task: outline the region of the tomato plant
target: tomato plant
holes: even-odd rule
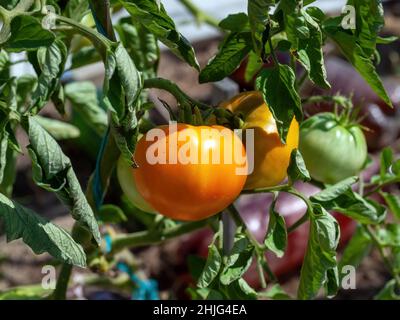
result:
[[[281,287],[283,274],[300,265],[297,299],[314,299],[323,287],[326,297],[333,297],[340,291],[344,266],[358,267],[366,255],[375,247],[391,277],[378,294],[376,299],[399,299],[400,165],[398,144],[375,144],[378,154],[368,156],[365,140],[359,127],[320,107],[310,119],[303,107],[327,102],[346,113],[355,111],[362,102],[353,104],[349,93],[344,96],[328,91],[336,84],[327,67],[325,45],[332,47],[360,76],[384,105],[388,116],[397,112],[376,69],[379,63],[377,46],[398,40],[381,36],[385,18],[382,2],[373,0],[349,0],[347,4],[354,7],[356,25],[348,25],[347,14],[331,15],[312,5],[314,1],[288,0],[247,0],[247,12],[233,13],[218,22],[188,0],[179,0],[198,21],[217,29],[222,38],[216,54],[201,69],[194,49],[159,0],[121,0],[113,1],[74,0],[0,1],[1,32],[0,40],[0,215],[8,241],[21,239],[37,254],[46,253],[59,262],[57,285],[54,290],[43,290],[37,285],[9,289],[1,297],[67,299],[75,266],[88,269],[79,285],[112,288],[122,293],[131,293],[132,299],[158,299],[158,285],[149,275],[146,263],[138,263],[136,248],[147,248],[207,227],[208,233],[196,242],[207,239],[207,250],[190,265],[194,284],[187,289],[193,299],[258,299],[291,298]],[[246,82],[254,82],[255,90],[240,94],[216,106],[194,99],[171,80],[159,77],[160,43],[198,75],[198,83],[214,83],[232,75],[243,66]],[[76,224],[68,231],[19,202],[14,193],[17,162],[23,154],[30,159],[32,180],[37,187],[54,194],[67,209]],[[67,140],[91,154],[97,150],[92,174],[87,182],[75,166],[82,159],[70,159],[60,140]],[[170,116],[170,124],[161,126],[150,116],[157,103],[149,92],[153,89],[166,91],[176,99],[174,107],[161,100]],[[96,62],[102,62],[104,74],[101,89],[89,81],[70,81],[70,72]],[[207,158],[213,150],[224,156],[217,162],[188,161],[187,149]],[[35,75],[16,75],[11,69],[18,63],[27,63]],[[325,91],[315,94],[303,89],[307,84]],[[61,121],[45,115],[49,108]],[[165,297],[172,298],[171,284]],[[345,249],[338,255],[339,242]],[[25,57],[15,61],[14,53]],[[162,162],[162,156],[176,161]],[[77,143],[80,132],[85,139]],[[212,129],[213,135],[201,135]],[[239,138],[240,129],[247,134]],[[157,143],[165,145],[155,151]]]

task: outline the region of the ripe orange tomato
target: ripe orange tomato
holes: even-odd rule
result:
[[[263,99],[261,92],[255,91],[241,93],[230,100],[220,105],[236,114],[242,114],[244,122],[243,129],[254,129],[254,170],[248,177],[245,185],[245,189],[251,189],[272,187],[278,185],[286,178],[292,150],[298,147],[299,141],[299,125],[294,117],[292,121],[288,133],[286,144],[281,142],[277,129],[276,123],[271,112]]]
[[[231,130],[221,126],[195,126],[179,123],[174,130],[167,125],[152,129],[139,140],[134,155],[135,160],[139,167],[133,170],[137,188],[142,197],[158,212],[168,217],[179,220],[192,221],[201,220],[220,212],[233,202],[240,193],[246,180],[247,168],[247,162],[245,150],[241,141]],[[215,155],[215,154],[219,154],[219,159]]]

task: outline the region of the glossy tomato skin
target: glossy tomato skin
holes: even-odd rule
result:
[[[248,177],[246,182],[245,189],[250,189],[270,187],[275,186],[282,182],[287,177],[287,169],[290,161],[290,157],[292,150],[298,147],[299,139],[299,125],[295,118],[292,119],[287,138],[287,143],[283,144],[280,139],[275,121],[271,112],[263,99],[261,92],[255,91],[240,93],[239,95],[220,105],[236,114],[241,114],[244,119],[244,124],[243,129],[254,129],[254,170]],[[247,150],[248,154],[251,152]]]
[[[162,126],[158,127],[166,137],[158,141],[165,142],[165,150],[166,158],[170,159],[171,152],[181,152],[184,145],[191,146],[198,151],[198,161],[186,163],[179,161],[173,163],[169,160],[164,163],[152,163],[145,154],[155,142],[147,136],[154,134],[151,130],[138,141],[134,156],[139,168],[134,170],[134,174],[138,190],[145,200],[150,204],[160,213],[172,219],[191,221],[201,220],[218,213],[232,203],[242,190],[246,179],[247,169],[246,153],[242,142],[231,130],[221,126],[194,126],[177,123],[177,131],[170,130],[169,126]],[[211,150],[219,151],[222,161],[212,162]],[[232,156],[232,161],[225,161],[225,151]],[[225,134],[229,136],[232,143],[228,143],[221,137]],[[240,158],[234,156],[234,152],[240,152]],[[238,169],[242,173],[238,175]]]
[[[145,200],[143,198],[138,191],[137,188],[134,175],[134,169],[130,167],[128,163],[124,160],[121,155],[117,163],[117,175],[120,186],[122,190],[127,197],[133,205],[145,212],[152,213],[156,212],[154,208]]]
[[[330,113],[320,113],[308,119],[302,124],[300,136],[300,144],[299,148],[303,156],[307,168],[314,179],[327,184],[333,184],[352,176],[357,175],[362,169],[367,159],[367,144],[362,130],[357,126],[351,126],[347,127],[341,124],[334,114]]]

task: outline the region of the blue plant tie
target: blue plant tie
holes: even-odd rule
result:
[[[110,253],[112,250],[112,240],[111,235],[107,233],[104,237],[106,246],[105,249],[106,254]]]
[[[136,288],[132,291],[131,298],[133,300],[159,300],[158,288],[158,284],[156,280],[152,279],[144,280],[139,278],[136,274],[132,272],[131,268],[125,263],[119,262],[117,265],[118,270],[128,274],[132,282],[135,284]]]
[[[103,192],[103,188],[101,180],[100,166],[102,158],[104,153],[105,147],[109,137],[110,127],[109,125],[106,132],[103,137],[98,155],[97,155],[95,172],[93,182],[93,196],[95,203],[96,209],[99,210],[103,202],[103,198],[104,196]],[[107,33],[103,26],[96,15],[95,9],[89,1],[89,6],[93,17],[95,21],[96,27],[99,33],[100,33],[107,38]]]
[[[110,131],[110,127],[109,125],[105,134],[102,139],[99,151],[97,157],[96,161],[96,165],[94,174],[93,183],[92,181],[93,186],[92,191],[93,189],[93,196],[96,208],[96,210],[99,210],[103,202],[104,195],[103,192],[103,187],[101,179],[101,161],[103,157],[105,149],[109,136]]]

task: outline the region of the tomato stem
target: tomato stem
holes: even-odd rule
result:
[[[180,0],[181,4],[185,6],[185,7],[196,19],[198,23],[202,23],[203,22],[219,30],[221,30],[220,26],[219,28],[219,23],[215,18],[210,16],[206,13],[200,9],[190,0]]]
[[[388,269],[392,275],[396,282],[399,287],[400,285],[400,278],[397,272],[396,273],[396,269],[392,264],[387,256],[381,243],[372,229],[371,231],[371,227],[366,225],[362,225],[362,227],[368,234],[371,238],[379,252],[382,258],[385,265]]]
[[[206,219],[200,221],[183,223],[173,227],[163,230],[159,232],[153,230],[149,230],[132,233],[131,234],[117,235],[113,240],[113,244],[111,254],[114,254],[126,248],[140,247],[153,244],[157,244],[169,239],[200,229],[206,227],[210,223],[210,219]]]
[[[56,287],[53,293],[51,298],[55,300],[65,300],[66,298],[66,293],[68,286],[69,281],[72,270],[72,265],[68,264],[63,264],[58,278],[57,281]]]
[[[270,271],[268,273],[273,281],[277,279],[270,269],[267,263],[264,252],[265,250],[264,246],[260,244],[251,232],[250,232],[236,207],[232,203],[227,209],[233,220],[234,220],[237,227],[241,226],[243,228],[246,235],[254,247],[257,260],[257,269],[261,284],[266,289],[266,282],[265,275],[263,269]]]
[[[269,36],[268,39],[268,43],[270,47],[271,55],[275,65],[277,67],[279,66],[279,62],[276,55],[273,47],[272,40],[271,36]]]
[[[248,190],[244,190],[240,193],[245,194],[250,194],[265,193],[269,193],[283,191],[287,191],[290,187],[290,185],[288,184],[283,184],[285,185],[281,185],[272,187],[255,189]]]
[[[306,222],[308,221],[309,214],[307,211],[304,215],[289,227],[287,228],[287,232],[290,233],[292,232],[302,225]]]
[[[56,18],[57,21],[67,24],[73,27],[79,33],[88,38],[99,51],[104,59],[105,58],[106,52],[109,47],[111,47],[114,42],[108,39],[98,32],[84,25],[69,18],[63,16],[57,15]]]
[[[184,92],[174,83],[166,79],[158,77],[157,78],[145,79],[144,82],[144,88],[146,89],[155,88],[164,90],[172,94],[181,105],[184,105],[188,103],[194,106],[196,106],[201,110],[208,110],[212,107],[204,103],[198,101],[194,99],[189,96]]]

